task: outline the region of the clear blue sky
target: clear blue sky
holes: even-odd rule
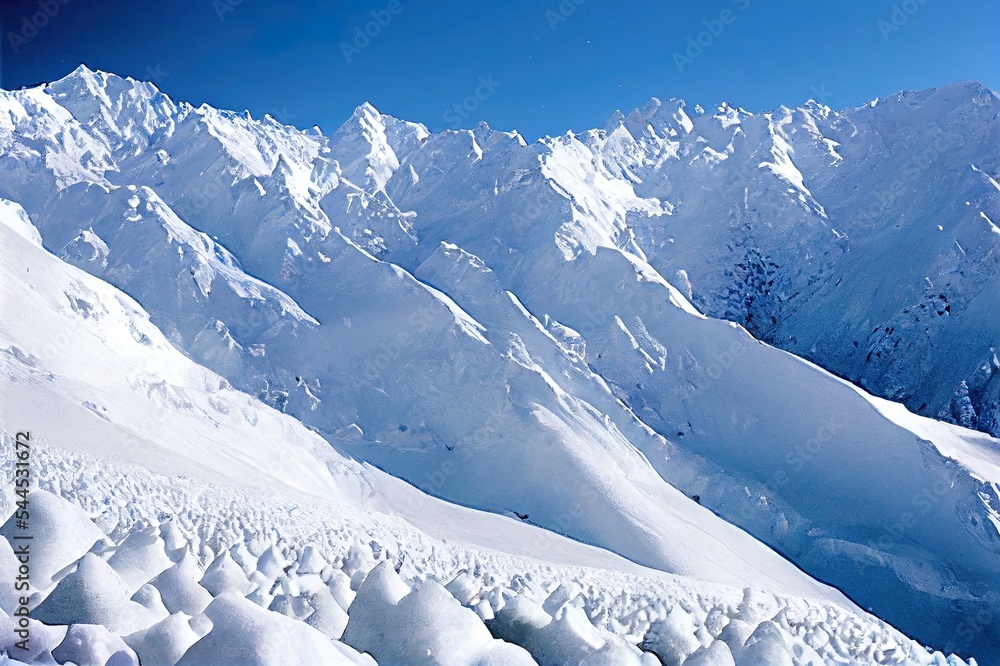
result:
[[[615,108],[627,110],[653,97],[679,97],[707,106],[725,100],[753,111],[801,103],[812,96],[839,109],[898,91],[973,79],[1000,90],[1000,3],[995,0],[648,0],[502,0],[493,2],[428,0],[321,1],[207,0],[1,0],[3,43],[0,84],[7,89],[61,77],[79,64],[156,81],[173,98],[280,117],[294,125],[335,130],[363,100],[392,115],[422,122],[436,130],[459,124],[470,127],[482,118],[498,129],[518,129],[529,138],[598,126]],[[370,44],[354,38],[375,16],[387,25],[369,24]]]

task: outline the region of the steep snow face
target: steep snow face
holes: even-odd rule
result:
[[[740,322],[761,339],[806,357],[920,413],[1000,435],[996,425],[997,387],[993,356],[1000,334],[996,318],[986,314],[996,309],[999,236],[992,228],[1000,198],[996,183],[999,98],[978,84],[963,84],[917,93],[902,93],[875,105],[838,112],[814,103],[795,110],[781,108],[764,116],[744,116],[733,126],[730,114],[696,117],[690,138],[677,149],[681,158],[630,169],[640,182],[635,191],[671,202],[674,215],[657,220],[637,217],[632,226],[651,264],[668,277],[683,269],[692,286],[692,302],[707,313]],[[972,410],[961,411],[963,380]],[[710,149],[712,159],[700,159]]]
[[[1000,640],[992,631],[958,632],[971,612],[979,617],[1000,612],[998,556],[996,441],[958,429],[926,431],[904,412],[873,408],[871,398],[800,359],[758,343],[740,328],[699,313],[737,319],[754,333],[835,366],[868,353],[844,336],[869,327],[898,303],[872,272],[896,246],[905,260],[888,262],[902,285],[904,263],[920,274],[921,303],[963,340],[942,351],[913,337],[872,350],[872,358],[898,358],[898,384],[936,386],[934,363],[958,365],[994,331],[993,246],[956,238],[967,264],[940,264],[969,297],[961,312],[935,290],[936,238],[916,223],[888,219],[906,206],[889,200],[874,213],[851,217],[864,191],[889,172],[934,115],[972,122],[979,136],[918,174],[921,184],[946,172],[980,199],[995,205],[996,159],[980,146],[995,144],[995,96],[960,86],[905,99],[898,110],[834,112],[816,103],[759,116],[729,107],[691,114],[675,99],[611,118],[603,130],[526,145],[519,135],[486,128],[432,134],[364,106],[331,138],[225,112],[151,103],[173,119],[156,127],[119,116],[158,117],[142,110],[155,95],[121,96],[118,77],[79,71],[58,84],[76,109],[71,116],[43,89],[7,94],[24,109],[25,128],[9,134],[3,195],[22,203],[37,223],[45,248],[135,297],[170,341],[241,389],[299,420],[348,452],[447,500],[513,515],[668,571],[727,581],[744,569],[764,571],[772,588],[800,584],[770,554],[683,496],[692,497],[926,641],[988,656]],[[956,420],[980,427],[999,363],[983,359],[952,401]],[[60,144],[60,122],[83,133],[110,161],[94,167]],[[987,223],[1000,215],[984,204],[970,219],[987,239],[1000,238]],[[117,140],[105,126],[147,131],[147,144]],[[56,166],[16,156],[42,146]],[[114,123],[94,124],[92,107],[105,110]]]
[[[172,135],[178,126],[193,110],[188,104],[175,105],[173,101],[149,83],[93,71],[82,65],[69,76],[46,87],[46,92],[93,134],[117,151],[136,154],[142,152],[150,143],[162,140]]]
[[[333,144],[337,146],[335,157],[341,162],[344,176],[353,182],[377,191],[384,189],[386,183],[399,167],[399,161],[389,142],[385,120],[371,104],[366,103],[357,109],[349,121],[342,126],[331,138]],[[406,136],[398,136],[406,130],[398,125],[394,128],[398,138],[405,142]]]
[[[644,258],[642,251],[634,242],[625,220],[629,214],[656,217],[668,213],[655,201],[638,198],[629,183],[614,178],[602,168],[593,168],[590,163],[591,155],[588,147],[572,136],[552,141],[549,152],[542,159],[542,174],[549,179],[552,187],[570,201],[573,209],[573,219],[561,226],[556,233],[556,242],[566,260],[572,260],[584,252],[594,253],[599,246],[627,249]]]
[[[1,167],[4,173],[1,195],[16,192],[23,195],[33,188],[52,191],[78,182],[106,184],[105,174],[115,168],[107,144],[92,135],[63,107],[41,89],[32,89],[18,93],[0,92],[0,143],[3,153]],[[30,204],[37,204],[40,200],[33,200]]]
[[[878,644],[876,663],[936,663],[936,656],[687,499],[677,504],[693,531],[672,525],[679,560],[699,552],[698,579],[672,576],[510,518],[457,508],[345,456],[296,421],[227,386],[226,380],[191,362],[167,342],[135,301],[100,280],[60,261],[10,226],[24,224],[21,214],[0,217],[4,308],[32,312],[32,319],[6,318],[0,326],[0,373],[14,387],[4,405],[41,424],[43,411],[63,415],[32,432],[33,470],[42,487],[27,496],[38,557],[32,560],[33,618],[54,628],[33,627],[33,654],[17,653],[11,642],[0,643],[2,650],[44,664],[48,653],[80,663],[353,663],[393,663],[560,664],[569,656],[646,664],[657,655],[683,659],[704,647],[724,654],[752,647],[751,633],[772,626],[782,652],[831,662],[863,658]],[[0,528],[0,569],[12,576],[18,566],[8,543],[18,532],[12,516]],[[11,496],[0,497],[0,516],[12,514]],[[1,608],[10,615],[19,603],[4,595]],[[747,631],[737,638],[723,632],[733,622]],[[12,433],[4,433],[4,446],[12,448]]]
[[[227,381],[180,356],[129,297],[48,255],[4,226],[0,229],[9,261],[5,262],[5,308],[34,311],[32,326],[52,331],[53,341],[39,337],[30,343],[28,323],[8,333],[9,377],[28,384],[18,394],[17,407],[26,413],[53,405],[39,393],[51,392],[76,405],[74,411],[90,422],[88,429],[69,419],[59,437],[108,459],[122,454],[123,447],[136,448],[130,460],[162,471],[249,482],[272,476],[281,487],[343,502],[379,507],[385,475],[364,468],[325,446],[320,438],[289,417],[269,409],[229,387]],[[581,400],[562,394],[560,402],[532,405],[531,385],[544,375],[519,344],[520,354],[510,360],[511,389],[526,403],[524,421],[498,414],[497,430],[511,430],[507,436],[485,434],[457,455],[433,444],[427,427],[411,441],[400,432],[392,443],[404,450],[424,440],[425,456],[414,456],[407,476],[442,478],[441,493],[475,504],[533,512],[541,524],[556,524],[560,519],[580,522],[566,530],[591,542],[613,546],[669,571],[742,586],[754,579],[761,587],[840,598],[814,583],[768,549],[700,507],[663,482],[620,433],[606,431]],[[437,311],[474,350],[491,347],[484,328],[441,292],[419,285],[410,299],[422,292],[439,303]],[[528,442],[554,449],[541,457],[526,450],[515,456],[525,463],[527,480],[513,479],[488,488],[488,475],[497,473],[498,443],[513,447],[516,432]],[[621,472],[600,470],[584,436],[569,430],[573,424],[605,446],[616,446]],[[567,511],[576,504],[596,515],[585,522]],[[545,469],[564,468],[563,481],[544,480]],[[74,332],[74,345],[58,345],[56,337],[68,329]],[[330,439],[354,453],[361,449],[330,434]],[[189,432],[199,420],[213,427],[205,433]],[[578,479],[594,479],[598,489],[578,488]],[[630,487],[614,483],[627,473],[637,480]],[[301,394],[321,403],[303,379]],[[30,302],[17,297],[19,281]],[[118,437],[108,437],[104,431],[122,430]],[[54,373],[47,384],[41,377],[45,372]],[[485,398],[467,394],[485,407]],[[390,504],[384,508],[409,513]],[[170,431],[169,440],[158,433]]]

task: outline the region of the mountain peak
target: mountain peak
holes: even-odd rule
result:
[[[948,89],[953,90],[958,93],[967,95],[974,99],[981,99],[985,98],[995,100],[1000,100],[1000,95],[996,91],[977,80],[972,80],[964,82],[958,83],[943,87],[943,89]]]
[[[629,123],[650,124],[657,128],[668,127],[674,127],[686,133],[691,130],[691,121],[685,110],[687,103],[683,99],[672,97],[663,100],[653,97],[640,108],[633,109],[624,120]],[[615,129],[606,125],[605,125],[605,129]]]
[[[355,109],[352,115],[352,118],[359,118],[375,116],[375,117],[383,115],[369,102],[365,101]]]
[[[969,616],[1000,616],[996,542],[986,538],[999,500],[993,439],[920,419],[792,355],[801,352],[839,374],[967,425],[1000,430],[999,378],[987,344],[1000,338],[1000,293],[995,176],[997,107],[976,84],[899,95],[875,111],[827,124],[801,113],[744,123],[737,105],[696,107],[673,97],[612,114],[613,134],[571,132],[522,150],[521,135],[494,131],[485,123],[434,135],[363,103],[335,134],[321,137],[211,106],[179,110],[137,82],[81,67],[62,83],[11,95],[2,117],[3,197],[23,203],[24,216],[0,206],[0,291],[25,317],[0,320],[5,373],[25,380],[16,409],[44,421],[50,403],[84,420],[51,419],[53,441],[72,441],[79,428],[100,428],[84,453],[118,454],[102,441],[148,441],[166,487],[188,469],[211,482],[256,482],[273,458],[289,453],[271,476],[310,501],[301,529],[314,534],[325,492],[335,501],[329,540],[341,539],[345,497],[404,511],[443,531],[456,511],[435,513],[430,498],[404,502],[403,480],[446,499],[489,508],[505,530],[531,518],[534,536],[500,535],[526,553],[546,526],[592,545],[588,553],[621,553],[614,566],[647,564],[696,582],[704,577],[745,628],[791,654],[809,627],[771,622],[787,594],[819,595],[853,613],[847,594],[935,642],[949,642]],[[795,604],[786,616],[836,618],[823,628],[844,660],[889,663],[927,651],[833,613]],[[275,540],[259,574],[290,593],[325,566],[305,556],[278,582],[292,549]],[[655,648],[662,607],[623,601],[613,626]],[[352,465],[399,474],[383,502],[376,485],[329,467],[341,444]],[[325,562],[389,560],[380,570],[392,572],[402,537],[359,556],[332,553]],[[696,600],[678,620],[693,638],[719,634],[702,627],[709,605]],[[467,582],[493,573],[482,566],[441,595],[487,598]],[[563,608],[563,592],[541,580],[537,607]],[[991,624],[978,642],[994,664],[1000,633]],[[912,490],[935,488],[923,511],[913,511]],[[438,558],[454,582],[454,562],[472,558],[443,551]],[[135,493],[170,500],[143,475]],[[270,492],[262,497],[280,520],[291,516]],[[24,246],[17,233],[34,241],[32,218],[47,250]],[[215,532],[189,553],[215,554]],[[770,549],[772,543],[788,551],[815,579]],[[639,657],[623,638],[623,657],[599,655],[614,663]],[[399,566],[406,577],[427,570],[416,560]],[[306,609],[313,595],[275,600]],[[885,521],[906,514],[905,535]],[[199,512],[218,515],[232,504],[222,501]],[[354,605],[348,640],[363,618]],[[80,483],[104,499],[104,483]],[[81,331],[60,341],[67,320]],[[121,569],[132,591],[144,582]],[[251,519],[265,531],[264,510]],[[881,659],[871,646],[891,644]]]
[[[983,92],[997,93],[978,80],[969,80],[967,81],[949,84],[932,89],[933,90],[944,90],[967,91],[975,94],[979,94]]]
[[[147,86],[156,89],[153,83],[129,77],[124,77],[112,72],[108,72],[98,69],[93,69],[81,62],[73,71],[49,85],[62,82],[80,84],[95,88],[106,88],[110,82],[128,82],[134,85]]]
[[[93,69],[82,63],[64,77],[47,84],[46,88],[52,91],[67,93],[76,92],[106,101],[109,96],[113,97],[123,92],[134,91],[145,97],[152,97],[164,94],[151,82],[126,76],[122,77],[117,74]]]
[[[623,125],[626,119],[624,114],[620,110],[616,109],[602,124],[600,128],[610,133],[622,125]]]
[[[366,101],[357,107],[349,118],[337,130],[334,135],[342,135],[346,133],[355,133],[359,131],[364,135],[370,138],[371,135],[384,134],[384,123],[382,114],[371,104]]]
[[[99,70],[94,70],[90,68],[85,64],[81,63],[76,68],[66,75],[52,82],[49,86],[56,86],[60,84],[68,86],[92,88],[103,87],[109,76],[114,76]]]
[[[81,63],[67,76],[80,77],[93,77],[98,73],[106,75],[106,73],[99,70],[91,70],[85,63]]]

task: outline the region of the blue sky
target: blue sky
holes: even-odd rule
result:
[[[917,89],[973,79],[1000,90],[1000,4],[994,0],[708,0],[630,2],[626,0],[508,0],[504,2],[393,0],[323,2],[316,0],[175,0],[171,3],[106,0],[2,0],[3,39],[0,85],[8,89],[60,77],[80,64],[154,81],[173,98],[274,116],[303,128],[317,124],[332,133],[363,100],[394,116],[423,122],[434,130],[486,121],[498,129],[518,129],[529,138],[598,126],[615,108],[630,109],[653,97],[678,97],[707,106],[724,101],[755,111],[817,99],[839,109],[902,89]]]

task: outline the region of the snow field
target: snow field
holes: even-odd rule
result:
[[[678,664],[965,664],[927,651],[881,621],[828,603],[785,598],[748,588],[744,591],[676,577],[653,580],[618,572],[562,567],[409,536],[356,531],[359,525],[324,526],[321,505],[312,507],[280,497],[243,496],[182,479],[175,482],[141,470],[100,466],[71,454],[43,448],[36,452],[40,466],[55,473],[29,498],[39,517],[32,527],[39,550],[72,559],[32,594],[32,650],[23,663],[128,664],[242,664]],[[3,576],[11,576],[12,561],[2,556]],[[0,649],[19,658],[9,639]],[[172,506],[189,507],[175,516],[165,509]],[[3,599],[4,616],[13,610],[10,600]],[[48,491],[61,489],[72,502]],[[306,545],[297,540],[326,536]],[[257,509],[241,511],[251,501]],[[10,520],[0,534],[10,534]]]

